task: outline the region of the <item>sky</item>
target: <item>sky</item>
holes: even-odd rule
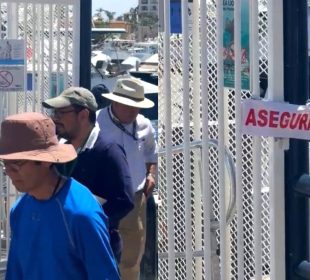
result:
[[[96,13],[96,11],[98,8],[102,8],[111,12],[116,12],[115,17],[122,15],[124,13],[129,11],[130,9],[131,8],[136,7],[138,4],[138,0],[92,0],[92,14]]]

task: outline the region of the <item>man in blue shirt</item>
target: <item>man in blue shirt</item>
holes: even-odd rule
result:
[[[121,220],[119,228],[124,247],[119,266],[122,280],[140,280],[140,263],[145,250],[146,230],[146,200],[151,195],[154,188],[157,170],[157,145],[155,139],[155,131],[149,119],[138,113],[141,108],[150,108],[154,106],[154,102],[145,97],[143,84],[140,80],[133,78],[122,78],[117,81],[113,92],[101,95],[111,101],[111,105],[98,111],[97,112],[97,121],[104,136],[107,141],[112,141],[122,146],[126,153],[135,193],[135,207],[126,217]]]
[[[24,113],[7,117],[1,124],[0,149],[0,158],[7,174],[18,191],[24,193],[12,208],[10,217],[11,233],[11,240],[6,275],[7,280],[29,279],[34,280],[66,280],[70,279],[81,280],[99,279],[120,280],[116,263],[109,242],[109,236],[106,223],[107,219],[99,204],[88,189],[73,179],[61,176],[57,171],[55,164],[68,162],[76,158],[76,153],[72,145],[64,144],[59,144],[55,132],[55,125],[51,119],[39,113]]]
[[[109,229],[111,240],[111,245],[116,258],[119,262],[122,248],[120,236],[118,230],[119,221],[129,213],[133,208],[133,196],[134,196],[129,168],[124,150],[117,143],[110,141],[106,141],[100,132],[99,126],[95,126],[97,104],[93,94],[87,89],[80,87],[70,87],[62,92],[58,97],[52,98],[44,101],[42,106],[52,109],[52,118],[56,126],[57,135],[64,138],[75,147],[78,154],[77,160],[62,167],[61,173],[71,176],[89,188],[92,193],[96,195],[109,219]]]

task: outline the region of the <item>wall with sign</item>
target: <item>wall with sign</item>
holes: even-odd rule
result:
[[[16,39],[1,39],[0,42],[0,91],[24,91],[25,88],[24,84],[25,76],[25,44],[23,39],[18,40]]]

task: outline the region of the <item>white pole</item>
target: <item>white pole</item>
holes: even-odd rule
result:
[[[71,35],[72,30],[73,32],[72,28],[69,28],[69,4],[66,4],[65,11],[66,18],[65,23],[65,34],[67,34],[65,37],[65,58],[70,58],[68,57],[69,53],[68,51],[69,47],[69,34]],[[73,63],[67,60],[65,61],[63,77],[64,79],[64,88],[66,88],[69,86],[68,79],[69,71],[68,67],[69,63]]]
[[[5,39],[15,39],[17,38],[18,24],[18,15],[17,11],[18,5],[15,3],[10,3],[10,1],[7,5],[7,20],[8,18],[10,24],[7,25],[7,38]],[[8,106],[8,115],[17,113],[18,111],[18,101],[16,92],[3,92],[2,94],[8,95],[8,101],[9,99]]]
[[[36,90],[37,86],[36,83],[37,79],[36,78],[36,74],[38,71],[36,57],[37,59],[37,50],[39,50],[40,49],[36,47],[38,46],[36,39],[37,39],[37,30],[38,24],[36,14],[36,9],[35,4],[32,4],[32,13],[33,17],[32,30],[33,37],[32,35],[32,45],[31,43],[32,51],[32,93],[30,93],[34,96],[39,95],[38,91]],[[32,111],[36,111],[36,106],[38,109],[42,107],[41,104],[40,99],[34,98],[32,100]],[[27,21],[26,19],[24,26],[26,27],[27,25]],[[25,49],[27,45],[27,42],[25,39]],[[25,97],[26,97],[27,91],[26,89],[25,93]],[[27,101],[25,98],[25,103],[26,105]],[[27,74],[27,68],[26,70],[25,68],[26,72]],[[25,34],[27,33],[25,30]]]
[[[192,261],[193,257],[192,248],[192,230],[191,207],[191,183],[190,172],[191,168],[190,159],[190,114],[189,77],[189,46],[188,17],[188,0],[181,0],[182,22],[182,71],[183,103],[183,122],[184,156],[184,179],[185,201],[185,242],[186,246],[185,250],[186,266],[186,279],[191,280],[193,276],[192,273]]]
[[[174,225],[174,218],[173,175],[172,152],[172,127],[171,120],[172,116],[171,107],[171,75],[170,71],[171,67],[170,58],[170,0],[164,0],[164,64],[165,74],[163,78],[163,88],[165,100],[165,141],[166,163],[166,169],[167,191],[167,215],[168,237],[168,279],[175,280],[175,258]]]
[[[73,22],[73,47],[74,45],[73,52],[73,56],[72,73],[73,77],[72,80],[72,84],[73,86],[77,86],[79,85],[80,77],[80,46],[80,1],[82,0],[76,0],[75,2],[73,16],[74,21]]]
[[[242,99],[241,90],[241,4],[241,0],[235,0],[234,5],[234,35],[235,57],[235,116],[236,128],[235,132],[236,146],[236,201],[237,223],[237,255],[238,271],[238,275],[237,279],[244,279],[244,253],[243,249],[244,245],[243,226],[243,219],[242,184],[242,145],[241,122],[242,118],[241,113],[241,97]]]
[[[253,136],[253,192],[254,214],[254,245],[255,275],[255,280],[259,280],[262,279],[262,210],[261,187],[261,143],[262,145],[261,137],[257,136]],[[258,0],[252,0],[250,7],[250,40],[251,60],[253,85],[253,96],[258,98],[260,93],[259,86],[259,67],[258,30]]]
[[[53,92],[53,75],[52,77],[53,69],[53,59],[54,59],[53,55],[54,45],[54,41],[53,36],[54,38],[53,25],[53,6],[51,3],[49,6],[49,33],[48,31],[49,37],[49,65],[48,69],[49,85],[49,99],[51,96],[51,92]]]
[[[217,5],[216,11],[217,23],[217,86],[218,108],[218,154],[219,186],[220,228],[220,272],[222,280],[228,279],[228,270],[227,247],[228,239],[226,217],[225,173],[225,163],[224,165],[225,157],[225,129],[224,96],[224,82],[223,59],[223,0],[218,0],[216,5]]]
[[[192,32],[193,74],[193,84],[192,97],[193,103],[192,107],[193,125],[193,132],[194,140],[201,140],[201,116],[200,118],[201,111],[200,98],[201,96],[200,91],[201,81],[200,77],[201,67],[200,54],[201,48],[200,44],[199,15],[199,10],[200,0],[192,2],[192,19],[193,21]],[[202,174],[201,165],[201,153],[194,152],[194,198],[194,218],[195,228],[194,233],[195,247],[194,251],[202,250],[202,193],[201,178]],[[196,278],[198,280],[203,279],[202,270],[203,272],[202,262],[202,258],[195,258]]]
[[[284,151],[283,147],[286,140],[277,140],[273,138],[270,141],[271,148],[270,171],[270,197],[271,211],[270,215],[271,231],[271,280],[284,279],[286,278],[285,273],[285,215],[284,211],[285,207],[284,198]],[[270,0],[268,3],[268,85],[268,93],[271,100],[278,101],[284,101],[284,87],[283,34],[283,5],[282,1]]]
[[[211,254],[211,220],[212,202],[211,198],[212,196],[210,182],[210,175],[209,171],[210,167],[209,162],[209,128],[208,105],[208,71],[202,71],[201,78],[201,86],[202,92],[201,96],[202,108],[202,170],[205,172],[202,172],[202,194],[203,208],[204,230],[204,249],[203,247],[204,256],[205,278],[207,279],[212,275]],[[207,28],[201,28],[200,38],[201,42],[201,69],[208,69],[208,59]],[[200,27],[207,27],[207,8],[206,1],[200,1]]]

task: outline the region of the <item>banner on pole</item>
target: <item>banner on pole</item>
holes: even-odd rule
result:
[[[234,37],[234,0],[224,0],[223,3],[223,50],[224,72],[224,86],[227,87],[234,88],[235,84],[235,60]],[[250,50],[249,45],[249,0],[241,0],[241,85],[242,89],[246,90],[250,90],[250,58],[249,54]]]

